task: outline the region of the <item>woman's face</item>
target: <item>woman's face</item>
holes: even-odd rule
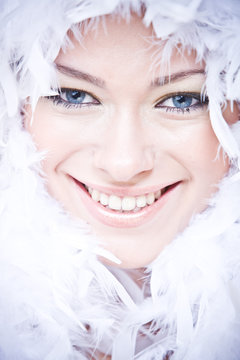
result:
[[[81,45],[73,39],[75,47],[60,53],[56,60],[61,91],[59,95],[40,99],[35,110],[33,122],[30,126],[30,110],[25,120],[25,126],[32,135],[39,149],[48,151],[43,167],[46,175],[48,190],[73,216],[86,220],[97,234],[105,247],[122,261],[121,267],[142,267],[150,263],[173,238],[184,229],[193,215],[204,210],[207,204],[207,200],[216,189],[219,181],[228,170],[228,163],[222,154],[216,159],[219,144],[211,126],[207,109],[207,100],[201,102],[200,92],[204,82],[204,68],[202,64],[196,64],[194,54],[183,56],[175,51],[170,65],[171,75],[170,83],[168,68],[164,74],[160,66],[152,66],[156,49],[148,40],[153,30],[145,28],[140,18],[134,18],[129,25],[125,21],[114,22],[106,18],[107,31],[100,25],[97,32],[93,31],[88,33]],[[224,116],[229,123],[235,122],[237,114],[226,110]]]

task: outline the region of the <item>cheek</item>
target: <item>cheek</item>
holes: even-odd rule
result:
[[[210,121],[208,123],[204,124],[201,129],[197,132],[193,133],[191,137],[191,144],[193,151],[196,160],[193,162],[198,162],[199,166],[199,169],[206,172],[208,171],[210,172],[205,174],[206,178],[212,178],[218,180],[219,176],[221,178],[227,171],[229,167],[229,163],[228,158],[224,153],[219,144],[219,142],[213,130]],[[239,118],[239,106],[235,103],[233,104],[232,111],[231,109],[229,101],[225,110],[223,113],[223,116],[229,126],[230,126],[237,122]]]
[[[185,151],[189,153],[190,160],[192,158],[193,163],[197,163],[201,166],[207,165],[206,166],[214,160],[217,154],[217,150],[219,145],[218,141],[210,126],[205,126],[200,129],[196,132],[193,132],[189,140],[188,145],[188,149]]]
[[[200,191],[203,191],[215,184],[222,178],[227,171],[229,166],[228,161],[221,150],[219,152],[219,143],[212,129],[210,122],[208,118],[202,118],[200,121],[189,123],[180,124],[176,129],[170,129],[171,136],[168,137],[169,141],[167,146],[167,151],[176,162],[181,165],[183,169],[185,169],[186,176],[189,180],[191,184],[198,187]]]
[[[198,184],[199,188],[205,189],[209,188],[210,189],[219,182],[228,170],[229,166],[228,158],[224,155],[223,151],[219,147],[219,142],[211,126],[209,121],[208,123],[204,124],[197,129],[197,131],[192,132],[191,136],[186,142],[184,146],[185,150],[184,152],[186,157],[186,164],[191,174],[191,178]]]
[[[49,174],[65,156],[66,149],[69,149],[70,142],[67,136],[64,136],[64,132],[60,132],[49,111],[45,111],[45,110],[42,106],[38,104],[35,110],[33,119],[32,117],[31,106],[26,107],[26,115],[24,119],[24,126],[26,130],[30,133],[36,146],[39,151],[47,152],[46,158],[43,160],[42,165],[43,169],[46,174]]]
[[[24,126],[26,130],[30,133],[37,147],[40,151],[45,149],[51,142],[50,140],[54,139],[51,134],[52,134],[51,123],[48,118],[49,118],[45,111],[44,112],[38,104],[34,113],[34,115],[32,118],[32,113],[31,106],[29,105],[25,107],[26,113],[24,120]]]

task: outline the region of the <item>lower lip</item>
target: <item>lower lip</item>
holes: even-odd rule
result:
[[[90,213],[92,215],[104,224],[112,227],[123,228],[129,228],[136,227],[140,226],[149,221],[160,211],[165,204],[172,193],[180,183],[180,182],[177,183],[172,187],[156,201],[151,205],[147,206],[135,213],[134,212],[122,213],[109,209],[105,207],[100,203],[93,200],[85,188],[80,182],[73,178],[72,179],[77,186],[80,191],[79,192],[82,201]]]

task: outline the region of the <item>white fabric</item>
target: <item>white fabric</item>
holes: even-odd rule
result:
[[[133,282],[128,272],[106,267],[98,261],[96,255],[100,253],[114,260],[113,256],[99,247],[88,226],[82,222],[75,223],[46,192],[41,174],[40,161],[44,154],[37,153],[30,137],[22,128],[20,105],[27,96],[31,96],[33,106],[41,94],[46,94],[55,80],[52,64],[63,42],[67,46],[66,32],[73,24],[88,18],[117,11],[129,17],[129,3],[136,11],[140,11],[140,1],[54,0],[2,0],[0,4],[0,22],[2,31],[0,37],[0,118],[0,341],[0,360],[67,360],[90,359],[90,354],[96,349],[107,354],[112,354],[112,360],[160,360],[169,352],[174,352],[170,360],[239,360],[240,354],[240,178],[238,169],[240,132],[238,123],[231,130],[224,122],[220,110],[226,94],[229,100],[240,100],[239,74],[240,62],[239,31],[240,5],[238,1],[177,1],[145,0],[146,10],[144,21],[147,25],[152,23],[158,36],[168,40],[166,47],[166,60],[170,55],[172,46],[180,41],[184,46],[196,48],[199,58],[206,60],[207,72],[206,90],[208,94],[211,119],[215,131],[223,147],[232,160],[232,168],[227,178],[222,181],[219,193],[212,198],[207,210],[194,218],[188,228],[173,241],[146,270],[146,285],[144,294]]]

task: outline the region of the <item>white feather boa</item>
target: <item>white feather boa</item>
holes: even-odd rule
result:
[[[2,0],[0,6],[0,24],[4,31],[0,36],[1,57],[0,62],[0,157],[0,360],[67,360],[90,359],[92,353],[98,360],[98,351],[112,355],[112,360],[159,360],[172,353],[171,360],[239,360],[240,354],[240,179],[237,167],[239,160],[239,130],[237,125],[233,134],[223,120],[220,109],[226,94],[229,100],[240,100],[239,85],[240,52],[238,36],[240,8],[237,1],[232,0],[226,4],[213,1],[187,0],[169,2],[150,0],[144,2],[147,9],[144,20],[146,24],[152,23],[157,35],[167,39],[166,58],[170,55],[172,47],[180,41],[184,46],[197,48],[198,58],[206,60],[208,72],[206,86],[210,101],[209,106],[213,126],[225,150],[234,162],[229,176],[223,180],[218,193],[211,200],[207,210],[194,218],[188,228],[173,241],[145,271],[145,286],[141,290],[133,281],[130,272],[104,266],[98,259],[97,254],[115,260],[113,256],[99,247],[96,239],[87,225],[80,222],[74,222],[46,192],[39,163],[43,155],[37,154],[29,135],[22,128],[19,103],[30,94],[33,105],[39,96],[49,90],[50,79],[54,78],[51,72],[51,64],[59,50],[67,30],[73,24],[90,17],[110,13],[119,5],[123,14],[129,15],[129,5],[138,11],[142,2],[136,1],[57,0],[36,2],[28,0]],[[26,27],[26,18],[30,23]]]
[[[46,193],[39,172],[39,155],[34,153],[30,136],[14,127],[2,156],[0,171],[1,176],[0,259],[0,360],[47,360],[88,359],[95,348],[112,355],[112,360],[133,359],[136,347],[135,359],[162,359],[168,351],[173,351],[172,359],[238,360],[240,351],[240,201],[240,180],[238,173],[223,180],[220,192],[213,198],[207,210],[193,219],[189,227],[162,252],[157,260],[146,269],[145,291],[139,289],[125,270],[109,269],[95,257],[101,250],[85,224],[75,224]]]

